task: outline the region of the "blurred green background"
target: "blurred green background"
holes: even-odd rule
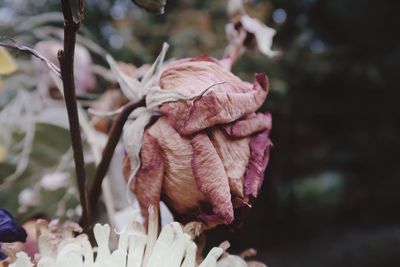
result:
[[[399,15],[400,2],[392,0],[276,0],[272,1],[252,0],[246,4],[247,12],[277,30],[273,48],[284,53],[280,58],[270,59],[257,52],[246,52],[232,71],[244,79],[251,80],[254,72],[266,72],[271,82],[270,94],[263,108],[273,114],[272,140],[274,145],[260,196],[243,228],[235,230],[223,228],[213,230],[209,239],[209,247],[227,238],[232,244],[232,250],[237,252],[249,247],[255,247],[259,252],[258,258],[272,267],[300,266],[400,266],[400,155],[400,118],[398,77],[400,69]],[[224,26],[227,22],[226,1],[204,0],[168,0],[165,15],[150,15],[127,0],[86,0],[86,18],[81,33],[112,53],[116,59],[138,65],[154,61],[164,40],[172,46],[167,56],[177,58],[207,54],[221,58],[226,44]],[[6,26],[16,17],[37,15],[41,13],[61,10],[58,1],[34,0],[2,0],[0,4],[0,25],[4,26],[1,35],[11,37],[16,34],[13,27]],[[35,37],[25,39],[27,44],[35,44]],[[95,56],[95,61],[105,66],[104,60]]]

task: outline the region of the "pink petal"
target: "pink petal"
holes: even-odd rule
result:
[[[141,166],[136,175],[131,185],[131,190],[135,193],[140,205],[143,217],[148,219],[148,209],[150,205],[158,207],[160,200],[162,187],[164,168],[163,157],[161,152],[161,148],[156,139],[146,132],[145,132],[142,143],[141,158]]]
[[[228,177],[230,189],[233,195],[238,196],[243,198],[243,188],[244,174],[249,161],[250,155],[250,147],[249,149],[250,138],[232,138],[228,136],[224,133],[222,129],[215,128],[211,131],[210,136],[212,142],[219,155],[224,166],[225,171]]]
[[[156,138],[161,147],[164,160],[164,169],[163,198],[166,202],[176,213],[185,214],[192,210],[196,209],[200,204],[200,202],[205,201],[205,197],[198,189],[193,175],[191,161],[193,150],[189,139],[181,137],[175,129],[170,125],[165,117],[160,117],[157,122],[148,129],[149,133]]]
[[[236,120],[257,110],[262,104],[267,96],[268,88],[268,81],[265,74],[256,74],[253,85],[249,83],[242,81],[222,66],[214,62],[204,61],[186,61],[178,64],[174,64],[162,73],[160,81],[160,86],[164,89],[176,90],[186,95],[193,95],[198,94],[210,87],[209,91],[199,98],[194,100],[173,102],[162,105],[161,112],[167,116],[169,121],[176,130],[182,135],[186,135],[194,133],[214,125],[228,123]]]
[[[251,155],[249,163],[246,170],[244,187],[245,195],[250,195],[256,197],[263,181],[264,176],[264,172],[268,163],[269,159],[270,148],[272,147],[272,143],[269,138],[269,130],[266,130],[260,133],[259,133],[253,137],[250,143],[250,147]]]
[[[237,137],[241,137],[248,136],[255,133],[266,130],[270,130],[272,127],[272,117],[270,113],[258,113],[256,114],[252,114],[245,118],[238,120],[233,123],[223,126],[225,130],[230,136]]]
[[[226,224],[230,224],[233,220],[233,207],[231,201],[231,196],[229,187],[228,178],[225,172],[224,167],[214,147],[206,133],[200,133],[195,135],[191,141],[191,145],[193,146],[193,150],[192,167],[198,188],[206,197],[213,207],[213,212]]]

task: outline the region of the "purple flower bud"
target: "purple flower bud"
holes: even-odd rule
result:
[[[27,235],[26,231],[22,227],[18,225],[10,213],[4,209],[0,208],[0,242],[11,243],[9,242],[14,242],[18,241],[25,242]]]

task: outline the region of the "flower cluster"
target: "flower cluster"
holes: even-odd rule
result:
[[[266,266],[257,262],[246,262],[242,257],[230,255],[224,251],[230,246],[224,243],[219,247],[214,247],[203,260],[197,253],[197,246],[193,240],[198,228],[193,224],[183,227],[178,222],[173,222],[163,227],[158,236],[158,217],[155,208],[149,207],[149,224],[147,232],[140,223],[134,222],[125,227],[122,232],[118,233],[119,238],[117,248],[111,252],[109,243],[111,230],[109,225],[95,224],[94,231],[97,247],[93,248],[86,235],[82,234],[76,237],[71,234],[73,229],[66,229],[62,232],[56,233],[51,228],[41,227],[41,234],[39,238],[39,246],[40,254],[32,261],[25,252],[18,252],[14,263],[8,266],[13,267],[30,267],[34,265],[40,267],[98,267],[102,266],[125,267],[141,266],[152,267],[164,266],[175,267],[191,267],[197,266],[201,267],[214,266]]]

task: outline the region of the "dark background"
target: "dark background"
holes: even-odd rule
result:
[[[256,52],[247,52],[232,71],[241,77],[250,81],[254,72],[267,72],[271,82],[271,92],[263,108],[273,114],[272,139],[274,146],[259,197],[243,228],[238,230],[218,229],[212,231],[209,241],[210,247],[226,239],[232,242],[231,251],[237,252],[252,246],[259,251],[258,258],[273,267],[288,266],[372,266],[400,266],[400,166],[399,162],[400,134],[400,112],[398,79],[400,68],[400,2],[392,0],[302,0],[262,1],[250,1],[246,6],[249,13],[277,30],[273,48],[283,52],[283,56],[271,60]],[[225,45],[224,25],[227,21],[225,9],[226,2],[209,0],[187,1],[168,0],[166,14],[157,16],[143,12],[127,0],[111,1],[87,0],[86,19],[81,32],[112,53],[117,59],[138,65],[153,61],[164,40],[171,44],[168,56],[180,58],[208,53],[217,57],[222,56]],[[10,7],[19,15],[61,10],[57,1],[0,1],[5,8]],[[96,62],[106,65],[102,59],[94,57]],[[286,17],[282,22],[282,10]]]

